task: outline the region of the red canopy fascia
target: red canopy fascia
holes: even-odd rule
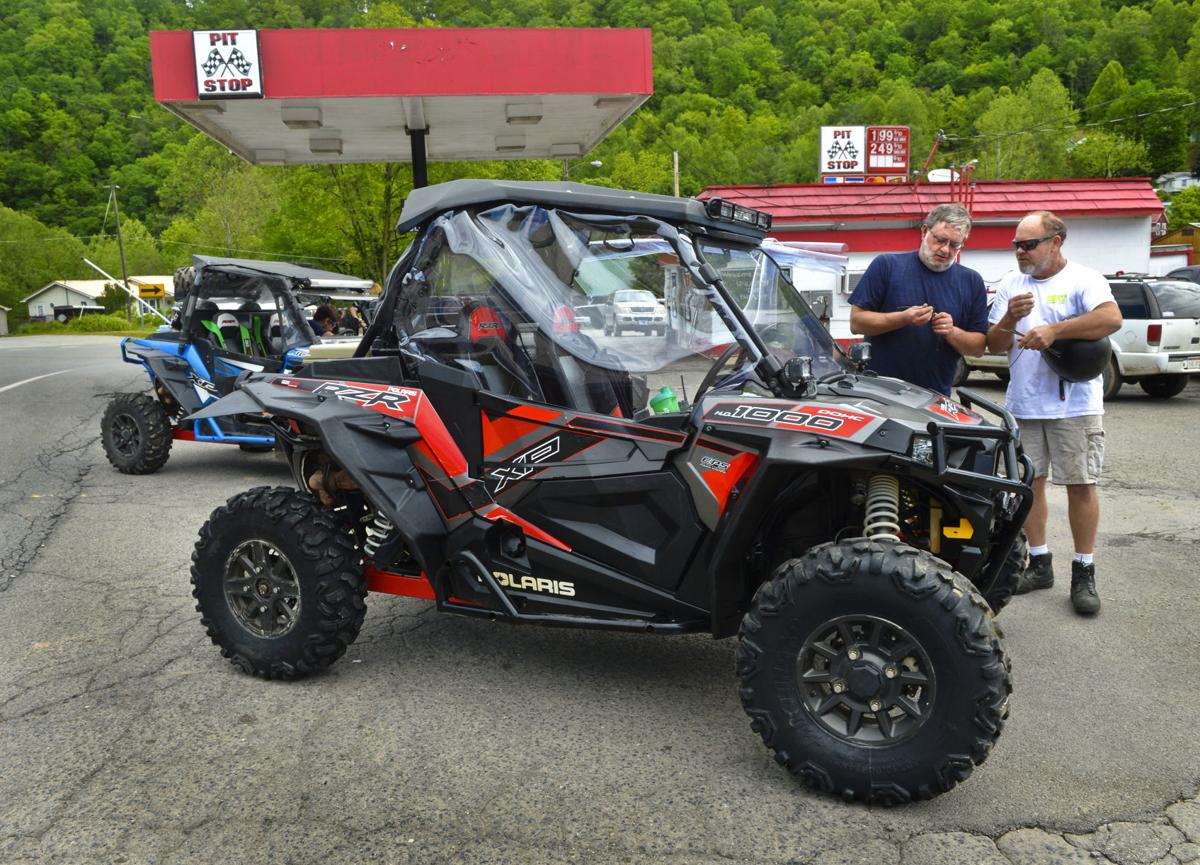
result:
[[[408,132],[424,130],[425,149],[430,160],[541,158],[574,158],[588,152],[653,93],[651,34],[649,29],[348,29],[258,30],[263,99],[198,99],[191,31],[154,31],[150,33],[155,100],[251,163],[296,163],[412,160]],[[284,108],[318,109],[321,122],[318,130],[289,128],[282,120]],[[338,152],[309,146],[315,136],[339,142]]]

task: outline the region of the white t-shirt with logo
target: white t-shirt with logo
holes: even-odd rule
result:
[[[1042,281],[1014,270],[1003,277],[997,289],[989,314],[989,324],[997,324],[1006,313],[1010,298],[1031,291],[1035,300],[1034,308],[1026,317],[1017,321],[1014,329],[1023,334],[1041,325],[1055,323],[1089,312],[1105,302],[1115,302],[1107,280],[1093,269],[1068,261],[1062,271]],[[1017,348],[1018,337],[1012,336],[1009,349],[1010,379],[1006,396],[1007,409],[1017,418],[1034,419],[1052,419],[1104,414],[1101,376],[1086,382],[1066,382],[1062,389],[1066,399],[1060,399],[1060,377],[1046,364],[1040,351]]]

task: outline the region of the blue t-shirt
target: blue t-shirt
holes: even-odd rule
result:
[[[947,271],[935,272],[923,265],[915,252],[878,255],[870,264],[850,298],[850,303],[864,310],[876,312],[893,312],[928,303],[936,312],[948,312],[961,330],[986,333],[988,329],[986,291],[982,278],[978,273],[955,262]],[[960,354],[934,331],[930,323],[920,326],[905,326],[890,332],[870,337],[871,357],[868,368],[882,375],[898,378],[949,395]]]

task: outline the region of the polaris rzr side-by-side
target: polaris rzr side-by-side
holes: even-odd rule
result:
[[[278,372],[299,366],[316,343],[345,341],[345,355],[353,354],[358,337],[320,339],[313,333],[304,310],[305,304],[340,302],[368,309],[372,281],[287,263],[194,256],[178,312],[171,324],[144,338],[127,338],[120,343],[123,361],[142,365],[150,378],[152,393],[130,393],[115,395],[102,417],[102,440],[109,462],[124,474],[146,474],[159,470],[167,461],[173,439],[237,444],[246,450],[271,450],[275,440],[271,426],[254,418],[189,421],[185,416],[231,391],[237,377],[247,372]]]
[[[256,417],[272,429],[300,489],[260,487],[230,498],[203,526],[193,556],[193,591],[207,633],[236,667],[263,677],[289,679],[329,666],[360,633],[368,591],[427,598],[441,611],[512,622],[677,634],[737,635],[736,672],[752,726],[784,766],[817,789],[851,799],[894,804],[948,791],[989,754],[1007,714],[1011,668],[992,613],[1009,599],[1024,554],[1020,530],[1031,503],[1029,461],[1021,454],[1014,421],[1002,408],[966,391],[958,402],[902,382],[867,374],[840,351],[762,243],[770,217],[718,200],[704,202],[561,183],[456,181],[413,191],[397,226],[416,238],[390,274],[383,299],[355,357],[240,377],[232,394],[190,415],[189,423]],[[575,315],[625,291],[650,293],[655,302],[626,304],[633,333],[616,334],[610,316]]]

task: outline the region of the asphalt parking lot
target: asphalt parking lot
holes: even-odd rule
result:
[[[1152,401],[1131,385],[1109,406],[1097,580],[1105,608],[1094,622],[1072,614],[1065,585],[1017,599],[1000,617],[1014,665],[1011,718],[990,759],[961,787],[931,802],[892,810],[849,805],[807,793],[773,762],[740,709],[733,672],[734,642],[513,627],[434,614],[428,602],[371,595],[364,633],[329,672],[291,684],[258,681],[234,671],[201,631],[188,584],[189,559],[199,525],[226,497],[255,485],[289,483],[273,456],[180,442],[159,474],[132,478],[109,468],[98,440],[99,418],[110,393],[143,387],[144,374],[119,362],[113,339],[69,344],[0,340],[0,680],[0,863],[434,863],[439,862],[904,863],[1053,862],[1183,863],[1200,859],[1200,761],[1195,718],[1200,716],[1200,520],[1196,520],[1200,469],[1195,456],[1200,380],[1169,402]],[[1064,495],[1051,491],[1051,545],[1063,563],[1070,557]],[[976,373],[969,385],[992,399],[1004,393],[994,377]],[[60,368],[69,371],[8,390],[10,384]]]

